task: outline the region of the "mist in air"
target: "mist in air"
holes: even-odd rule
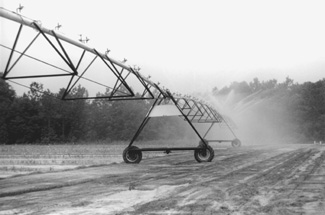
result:
[[[213,103],[220,112],[220,113],[230,117],[233,121],[233,125],[230,125],[236,135],[241,141],[243,145],[275,144],[298,143],[299,141],[299,134],[296,133],[296,127],[297,127],[291,117],[290,110],[282,100],[282,96],[275,94],[274,95],[268,90],[261,90],[248,96],[242,93],[237,93],[233,90],[226,95],[220,96],[211,96]],[[224,126],[214,130],[213,134],[214,138],[232,138],[228,128]]]

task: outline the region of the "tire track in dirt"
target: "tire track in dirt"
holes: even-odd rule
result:
[[[0,198],[7,211],[14,210],[19,213],[30,212],[29,214],[94,214],[94,210],[100,214],[208,214],[283,214],[302,213],[313,207],[316,201],[324,203],[325,187],[320,182],[325,180],[325,148],[322,152],[318,148],[298,146],[281,149],[275,148],[250,148],[223,150],[216,150],[216,158],[210,163],[197,163],[194,159],[192,153],[183,153],[168,155],[162,157],[145,159],[138,165],[117,164],[98,168],[91,168],[78,171],[69,171],[53,174],[40,174],[36,181],[47,183],[61,183],[60,176],[64,176],[64,181],[74,179],[80,181],[90,179],[84,183],[36,192],[29,192],[18,195]],[[13,184],[21,179],[31,179],[36,176],[25,176],[1,181]],[[322,210],[323,205],[317,205],[317,212]],[[84,173],[80,177],[76,174]]]
[[[261,211],[271,212],[270,211],[276,212],[280,212],[284,214],[325,214],[325,148],[323,150],[315,154],[310,160],[300,167],[300,168],[296,173],[290,177],[285,188],[282,188],[282,193],[276,198],[278,199],[273,198],[270,204],[261,209]]]
[[[183,161],[179,162],[179,157],[169,157],[168,161],[166,159],[159,164],[150,164],[149,166],[150,170],[148,170],[149,173],[139,177],[140,178],[135,179],[134,183],[136,187],[140,186],[144,184],[147,186],[151,184],[161,184],[178,185],[184,183],[195,183],[195,181],[201,181],[198,183],[205,183],[211,176],[213,181],[216,177],[220,177],[236,169],[241,168],[259,160],[265,159],[266,154],[270,154],[268,151],[260,150],[252,150],[254,151],[239,152],[241,153],[236,152],[235,155],[231,154],[220,154],[220,158],[216,158],[210,163],[198,163],[194,161]]]
[[[283,186],[283,182],[287,179],[287,176],[294,172],[298,168],[305,162],[318,152],[317,151],[311,150],[300,150],[294,153],[286,159],[279,162],[275,162],[275,165],[264,171],[261,171],[257,174],[246,181],[228,189],[227,192],[231,197],[230,199],[235,205],[234,211],[241,212],[239,213],[260,214],[262,211],[258,209],[267,202],[269,198],[275,195],[275,187],[278,185]],[[259,199],[263,199],[262,201]]]
[[[239,152],[219,151],[215,162],[198,164],[194,159],[188,160],[188,154],[185,154],[155,159],[147,159],[140,165],[132,165],[120,164],[107,167],[108,170],[114,167],[121,170],[128,167],[133,169],[132,174],[105,174],[97,172],[99,170],[104,171],[106,167],[95,168],[79,170],[91,173],[96,170],[95,175],[85,174],[86,178],[83,176],[79,178],[71,174],[75,171],[69,171],[46,174],[40,174],[28,176],[24,176],[11,179],[7,179],[3,181],[9,184],[16,184],[15,181],[24,184],[30,184],[26,189],[17,188],[6,191],[1,199],[8,206],[4,207],[10,211],[10,205],[16,208],[24,208],[36,211],[51,211],[70,206],[79,205],[78,201],[90,204],[95,201],[91,199],[101,196],[105,197],[105,193],[116,193],[128,191],[133,195],[133,191],[143,193],[150,192],[165,186],[176,187],[186,185],[193,182],[196,178],[188,176],[193,172],[199,181],[203,171],[207,177],[212,172],[219,172],[230,171],[240,166],[245,165],[259,157],[263,159],[265,151],[261,150]],[[35,186],[29,183],[28,179],[36,178],[34,182]],[[75,181],[65,183],[66,178],[70,180],[75,177]],[[40,199],[48,204],[37,203]],[[63,199],[54,197],[61,195],[65,196]],[[8,186],[2,183],[3,189]],[[60,179],[61,173],[65,180]],[[86,201],[83,196],[88,196]],[[52,180],[46,177],[51,176]],[[73,194],[75,190],[78,194]],[[81,188],[86,186],[87,189]],[[66,199],[67,196],[72,198]],[[222,165],[218,165],[221,161]]]
[[[0,199],[4,197],[11,196],[19,195],[31,192],[38,192],[67,187],[72,186],[80,185],[100,179],[102,177],[108,177],[118,175],[121,177],[130,172],[129,168],[125,166],[124,167],[114,164],[108,165],[103,165],[77,169],[54,172],[33,174],[29,175],[24,175],[11,178],[2,179],[0,185]],[[104,170],[109,169],[110,171],[105,173]],[[139,170],[143,169],[140,165],[138,168]]]
[[[294,162],[301,159],[301,163],[305,160],[301,157],[307,158],[311,156],[311,151],[298,150],[290,153],[284,153],[249,166],[235,171],[228,174],[223,177],[218,179],[219,183],[224,188],[219,191],[224,193],[224,198],[220,201],[226,203],[225,205],[219,205],[220,209],[213,212],[228,213],[234,213],[236,212],[240,213],[255,214],[254,208],[260,207],[260,203],[258,199],[261,197],[262,192],[264,196],[276,183],[280,183],[284,175],[299,165],[300,164]]]
[[[187,187],[179,188],[175,196],[171,196],[167,199],[160,199],[156,202],[150,202],[138,207],[134,214],[142,213],[146,210],[160,212],[155,209],[158,204],[170,207],[182,214],[201,213],[218,212],[222,213],[233,212],[243,207],[244,203],[238,200],[236,196],[252,197],[254,196],[254,192],[248,195],[246,190],[252,190],[251,186],[252,186],[258,181],[279,170],[282,168],[287,170],[289,168],[283,168],[288,164],[306,154],[310,154],[310,150],[306,151],[301,149],[295,151],[282,153],[265,160],[259,161],[257,158],[253,164],[231,171],[223,171],[222,173],[218,173],[218,169],[215,165],[211,164],[203,166],[197,170],[197,172],[189,183]],[[222,165],[231,166],[229,162],[237,159],[234,157],[225,159],[225,164],[218,160],[218,165]],[[242,163],[244,157],[247,159],[252,157],[251,153],[241,154],[239,159]],[[223,203],[235,200],[232,206]],[[253,154],[257,155],[258,151],[255,151]],[[279,180],[275,176],[274,181]],[[246,198],[247,203],[250,198]],[[268,185],[265,182],[263,186]],[[247,187],[247,183],[251,185]],[[197,208],[205,209],[200,211],[201,210]],[[174,178],[172,175],[170,179]],[[235,185],[236,182],[240,184]]]

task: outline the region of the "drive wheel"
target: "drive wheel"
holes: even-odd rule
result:
[[[241,145],[241,141],[240,140],[236,138],[237,139],[234,139],[231,143],[233,147],[240,147]]]
[[[134,146],[129,146],[131,147],[127,147],[123,152],[123,159],[125,163],[139,163],[142,159],[142,151],[140,151],[138,147]]]
[[[208,145],[206,146],[205,147],[204,143],[200,142],[198,147],[199,148],[194,151],[194,156],[197,162],[211,162],[213,160],[214,156],[214,151],[212,147]]]

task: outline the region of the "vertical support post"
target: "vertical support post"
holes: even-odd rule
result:
[[[35,27],[44,37],[52,47],[58,54],[62,59],[70,68],[75,74],[75,69],[73,65],[71,65],[69,61],[65,58],[57,48],[52,42],[46,35],[38,25],[37,23],[36,25],[35,21],[33,24]]]
[[[226,120],[222,117],[222,119],[228,128],[236,139],[238,139],[234,132],[229,125]]]
[[[214,119],[211,115],[207,110],[206,107],[208,106],[203,104],[201,106],[204,110],[204,111],[207,115],[206,119],[207,121],[210,117],[211,120],[215,120]]]
[[[169,96],[179,110],[182,114],[185,119],[189,124],[194,131],[197,135],[201,141],[205,146],[206,147],[208,146],[206,142],[205,142],[203,138],[192,123],[186,115],[186,114],[183,113],[182,109],[181,109],[176,101],[169,91],[167,91],[168,96]]]
[[[14,42],[13,47],[12,49],[8,60],[7,63],[3,76],[3,78],[7,78],[6,77],[8,73],[8,69],[12,58],[12,56],[14,52],[19,38],[23,25],[21,24],[18,31],[17,35]]]
[[[40,34],[40,32],[39,32],[30,43],[20,55],[18,58],[7,71],[7,75],[9,73],[18,62],[31,46],[33,44]]]
[[[85,54],[86,50],[83,50],[82,54],[80,58],[76,67],[76,70],[78,70],[80,64]]]
[[[110,63],[112,65],[113,69],[112,69],[102,56],[97,51],[95,48],[94,50],[96,53],[102,60],[106,65],[113,73],[117,78],[123,85],[128,91],[132,97],[133,96],[135,95],[133,91],[130,87],[125,80],[126,79],[122,77],[120,73],[117,69],[114,64],[110,58],[106,56],[106,58]]]
[[[76,67],[73,64],[73,63],[70,58],[63,46],[59,39],[54,31],[52,31],[53,36],[54,36],[62,50],[67,60],[66,63],[67,61],[68,65],[74,73],[75,75],[79,75],[78,74]]]
[[[214,125],[214,123],[211,123],[210,127],[209,128],[205,134],[204,134],[203,138],[205,138],[208,134]]]
[[[195,118],[195,117],[200,116],[201,116],[199,120],[204,116],[204,114],[197,103],[198,102],[193,101],[198,110],[197,111],[193,117],[192,120],[196,119]],[[198,114],[199,111],[201,114]]]
[[[132,145],[136,139],[140,134],[143,129],[149,120],[150,118],[149,116],[153,109],[156,105],[159,99],[159,95],[158,97],[153,104],[147,113],[143,121],[135,134],[132,139],[129,145],[128,146],[128,147],[132,146]]]
[[[96,60],[97,56],[97,54],[85,69],[83,72],[74,83],[72,86],[70,86],[75,75],[73,75],[62,97],[62,100],[65,100],[65,98],[70,92],[77,83],[83,76],[85,73],[93,63]],[[81,58],[79,62],[77,67],[78,67],[80,63],[82,58]]]
[[[113,88],[112,92],[111,93],[111,97],[115,96],[114,95],[120,87],[122,84],[122,82],[119,83],[119,79],[117,79]],[[122,76],[124,69],[123,67],[120,73],[121,77]],[[129,76],[130,72],[128,72],[128,73],[125,77],[125,79]]]
[[[145,82],[141,76],[140,76],[138,72],[134,71],[135,70],[130,67],[130,69],[132,72],[137,78],[143,86],[144,86],[145,90],[142,97],[144,97],[146,93],[145,93],[146,91],[150,94],[151,98],[154,98],[154,96],[152,92],[150,91],[150,87],[148,87],[148,83],[145,83]]]

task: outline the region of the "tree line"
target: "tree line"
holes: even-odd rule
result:
[[[56,93],[44,89],[42,84],[35,82],[31,84],[29,91],[18,97],[12,87],[0,78],[0,144],[40,143],[95,142],[93,141],[107,142],[125,140],[131,140],[152,104],[152,100],[124,101],[108,101],[104,99],[96,100],[82,100],[64,101],[60,100],[64,92],[63,88]],[[290,109],[290,116],[297,126],[296,130],[300,135],[302,141],[313,140],[325,140],[325,79],[313,83],[309,82],[299,84],[288,78],[282,83],[278,83],[275,79],[261,82],[256,78],[249,82],[234,82],[220,90],[216,87],[212,89],[212,93],[215,97],[228,94],[233,90],[243,98],[258,92],[264,92],[263,96],[268,97],[277,95],[278,101],[284,104],[286,108]],[[165,117],[160,119],[152,118],[139,137],[139,140],[171,139],[184,138],[191,134],[191,129],[176,117]],[[86,89],[80,85],[71,92],[71,96],[79,97],[88,93]],[[97,96],[109,95],[109,90],[103,94],[98,93]]]
[[[152,101],[145,100],[131,101],[110,101],[102,99],[98,100],[83,100],[63,101],[60,99],[66,89],[61,89],[56,93],[44,89],[42,84],[34,82],[30,85],[30,90],[21,96],[17,96],[15,92],[8,83],[0,78],[0,144],[41,143],[63,143],[86,142],[106,142],[130,140],[134,135],[152,104]],[[140,140],[173,139],[181,138],[185,135],[184,127],[181,122],[172,117],[166,117],[158,120],[154,118],[148,123],[138,139]],[[88,93],[86,89],[80,85],[71,92],[71,97],[80,97]],[[102,95],[98,92],[97,96],[110,95],[109,89]]]

